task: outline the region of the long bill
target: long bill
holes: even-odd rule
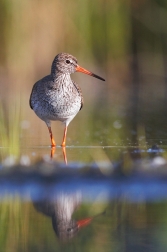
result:
[[[104,81],[106,80],[101,77],[83,68],[78,65],[77,64],[76,70],[77,72],[81,72],[88,75],[92,76],[99,79],[103,81]]]
[[[78,220],[77,223],[78,228],[79,228],[89,225],[92,220],[92,219],[90,216],[89,218],[81,219],[83,220]]]

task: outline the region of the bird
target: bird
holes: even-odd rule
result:
[[[82,201],[82,196],[80,191],[74,191],[73,193],[63,191],[58,193],[54,193],[50,196],[47,191],[47,193],[43,195],[42,199],[34,200],[32,198],[33,205],[36,210],[41,213],[51,218],[52,222],[53,229],[57,236],[59,240],[63,241],[67,241],[75,237],[80,229],[88,225],[92,222],[93,217],[89,217],[78,220],[73,219],[72,216],[75,211]]]
[[[51,142],[51,147],[55,147],[56,143],[54,139],[51,127],[51,121],[61,121],[65,125],[62,143],[61,146],[64,147],[66,146],[66,142],[67,130],[69,124],[76,115],[82,108],[84,103],[81,89],[78,84],[71,79],[70,74],[77,72],[81,72],[99,79],[105,81],[103,78],[93,73],[78,65],[76,58],[70,54],[66,53],[59,53],[54,59],[51,68],[51,73],[38,81],[34,85],[30,96],[29,103],[31,108],[39,118],[45,122],[48,128],[50,136]]]

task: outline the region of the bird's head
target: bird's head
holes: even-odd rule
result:
[[[76,221],[72,219],[67,221],[66,219],[58,220],[54,214],[52,217],[52,222],[53,228],[58,238],[62,241],[67,241],[71,239],[76,236],[80,228],[84,227],[90,224],[92,220],[92,217],[91,217]]]
[[[52,64],[51,73],[54,74],[60,73],[61,74],[70,74],[76,72],[81,72],[88,75],[92,76],[101,80],[105,81],[104,79],[97,75],[79,66],[77,62],[77,59],[73,56],[67,53],[59,53],[55,58]]]

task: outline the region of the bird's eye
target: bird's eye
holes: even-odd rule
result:
[[[69,64],[71,62],[68,60],[66,60],[66,63]]]
[[[72,231],[72,228],[68,228],[67,231],[70,232]]]

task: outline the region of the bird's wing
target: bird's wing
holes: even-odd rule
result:
[[[81,97],[81,104],[80,111],[83,107],[84,101],[81,89],[77,83],[73,81],[72,81],[76,89],[80,95]]]
[[[37,90],[39,86],[41,87],[42,85],[42,87],[46,86],[49,81],[51,81],[51,76],[49,75],[47,76],[46,76],[40,80],[35,83],[32,89],[32,90],[29,101],[30,108],[33,109],[32,98],[32,96],[33,92],[37,93]]]
[[[35,86],[36,83],[35,83],[32,89],[29,101],[30,108],[33,109],[32,102],[31,97],[32,99],[32,94],[34,90]]]

